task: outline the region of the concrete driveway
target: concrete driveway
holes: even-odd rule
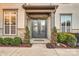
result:
[[[49,49],[44,46],[46,45],[34,45],[30,48],[24,47],[0,47],[0,56],[79,56],[79,49],[62,49],[64,48],[60,49],[56,49],[58,48],[53,49]]]

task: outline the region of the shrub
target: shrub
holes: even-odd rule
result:
[[[75,36],[76,35],[74,35],[67,33],[58,33],[57,40],[57,42],[62,43],[64,43],[72,47],[75,47],[77,42],[77,40]]]
[[[30,32],[28,26],[26,26],[25,31],[24,42],[26,44],[30,44]]]
[[[53,28],[53,32],[57,33],[57,30],[55,26]]]
[[[3,45],[8,45],[15,46],[19,46],[22,42],[21,38],[19,37],[15,37],[14,39],[12,38],[6,37],[4,38],[0,38],[0,44]]]
[[[65,43],[67,38],[66,34],[67,35],[66,33],[58,33],[57,38],[57,42],[61,43]]]
[[[76,37],[77,38],[77,42],[79,42],[79,33],[73,33]]]
[[[0,45],[4,44],[3,43],[3,38],[0,38]]]
[[[77,42],[77,37],[76,39],[75,35],[69,34],[67,36],[67,40],[66,41],[69,46],[74,47],[76,46]]]
[[[51,35],[51,44],[53,44],[53,46],[56,46],[57,42],[57,31],[56,27],[53,27]]]
[[[15,46],[19,46],[22,42],[21,38],[19,37],[15,37],[14,40],[14,44]]]
[[[11,45],[13,40],[12,38],[7,37],[3,39],[3,44],[6,45]]]
[[[15,42],[13,38],[9,40],[9,45],[14,46]]]

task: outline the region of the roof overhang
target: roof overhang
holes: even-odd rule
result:
[[[58,5],[50,5],[52,4],[46,5],[30,5],[32,4],[29,5],[25,3],[24,5],[23,3],[23,8],[27,10],[29,9],[30,10],[36,9],[37,11],[37,9],[44,10],[54,10],[55,8],[55,11],[58,7]]]
[[[41,19],[49,17],[50,13],[53,12],[55,13],[57,8],[58,8],[58,5],[54,5],[48,4],[49,5],[41,4],[36,5],[28,4],[23,4],[23,8],[24,8],[26,13],[27,13],[30,18],[43,18]]]

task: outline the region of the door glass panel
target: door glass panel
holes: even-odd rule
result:
[[[33,28],[36,33],[38,30],[38,25],[37,21],[34,20],[33,23],[33,27],[35,28]]]
[[[45,31],[45,26],[46,28],[45,24],[45,20],[40,20],[40,35],[41,37],[45,37],[46,32]]]
[[[35,37],[33,38],[38,37],[38,21],[37,20],[33,20],[32,25],[32,36]]]

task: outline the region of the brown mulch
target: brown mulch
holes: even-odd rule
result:
[[[0,47],[31,47],[33,45],[31,44],[21,44],[20,46],[16,46],[6,45],[0,45]]]
[[[55,45],[49,43],[49,44],[46,45],[47,48],[51,49],[56,48],[61,49],[59,48],[63,49],[61,48],[66,49],[79,49],[79,47],[77,46],[73,48],[65,44],[60,44],[59,46]]]

